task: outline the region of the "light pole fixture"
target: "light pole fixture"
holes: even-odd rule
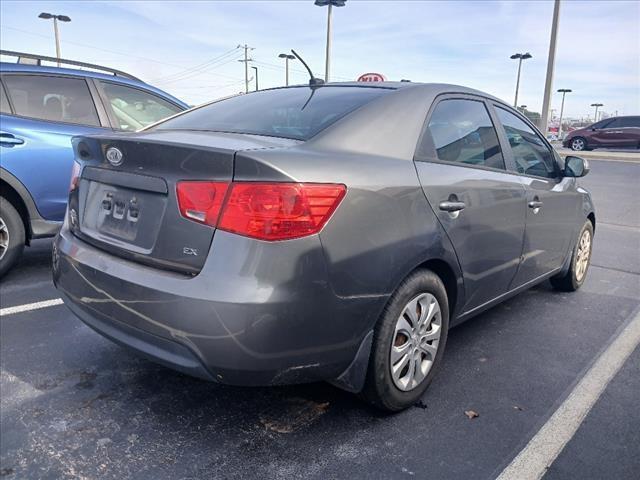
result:
[[[258,68],[255,66],[251,66],[252,70],[253,68],[255,72],[255,91],[258,91],[259,89],[258,76]]]
[[[285,85],[288,86],[289,84],[289,61],[291,60],[295,60],[296,57],[294,55],[283,53],[282,53],[277,56],[281,58],[285,59]]]
[[[594,103],[589,106],[595,107],[594,119],[594,123],[598,121],[597,114],[598,116],[598,108],[603,106],[603,104],[601,103]]]
[[[517,80],[515,92],[514,107],[517,107],[518,95],[520,79],[522,61],[533,57],[529,52],[526,53],[516,53],[510,56],[511,59],[518,59],[519,61],[518,63]]]
[[[562,138],[562,125],[563,113],[565,98],[566,93],[570,93],[573,91],[570,89],[558,89],[557,91],[558,93],[562,93],[562,100],[560,114],[559,122],[558,135],[558,139],[561,140]]]
[[[43,12],[38,15],[38,19],[39,18],[46,20],[53,19],[54,30],[56,51],[56,57],[59,61],[60,57],[60,47],[58,27],[57,23],[58,21],[65,22],[70,22],[71,20],[69,16],[63,15],[59,15]],[[58,60],[58,67],[60,67],[60,63]]]
[[[330,78],[330,66],[331,44],[331,19],[332,7],[341,7],[345,6],[346,0],[315,0],[315,5],[321,7],[328,6],[327,27],[326,53],[325,60],[325,82],[328,83]]]

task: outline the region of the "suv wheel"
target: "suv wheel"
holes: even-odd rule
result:
[[[573,248],[571,262],[569,269],[564,275],[551,277],[550,281],[553,287],[559,290],[566,291],[574,291],[581,287],[585,280],[591,257],[594,230],[591,221],[587,220],[580,231],[577,241]]]
[[[25,242],[25,232],[24,225],[20,216],[12,204],[4,197],[0,197],[0,277],[4,276],[9,269],[15,264],[22,254]]]
[[[582,151],[587,150],[587,144],[586,140],[582,137],[576,137],[571,140],[571,144],[570,145],[572,150],[577,151]]]
[[[447,294],[440,278],[429,270],[420,270],[408,277],[392,296],[374,330],[374,336],[365,385],[362,394],[363,398],[382,410],[393,412],[402,410],[416,403],[421,397],[436,373],[445,348],[449,324],[449,316]]]

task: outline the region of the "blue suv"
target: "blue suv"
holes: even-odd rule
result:
[[[73,160],[71,141],[72,136],[106,133],[113,131],[134,131],[189,108],[184,102],[123,72],[96,65],[16,52],[0,51],[0,55],[18,57],[18,63],[0,63],[0,278],[18,260],[24,247],[33,239],[53,236],[58,231],[65,213]],[[66,68],[60,68],[60,64],[89,68],[94,71]],[[42,61],[57,62],[58,66],[43,66]]]

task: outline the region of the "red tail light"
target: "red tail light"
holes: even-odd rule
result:
[[[249,182],[239,183],[193,182],[178,182],[177,190],[180,212],[184,217],[244,236],[270,241],[292,239],[314,234],[319,232],[339,205],[346,192],[346,186],[338,184],[268,183]]]
[[[248,183],[233,183],[220,220],[219,228],[234,233],[263,240],[283,240],[306,236],[319,232],[338,206],[347,189],[344,185],[288,183]]]
[[[215,227],[217,223],[220,212],[229,184],[228,182],[185,181],[177,183],[177,195],[180,212],[183,217],[205,224]]]
[[[70,183],[69,186],[69,190],[70,192],[76,189],[78,185],[81,167],[79,163],[74,161],[71,173]]]

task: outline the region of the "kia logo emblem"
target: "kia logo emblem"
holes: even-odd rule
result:
[[[118,166],[122,164],[123,160],[123,153],[117,147],[111,147],[106,150],[106,157],[110,164],[114,166]]]

